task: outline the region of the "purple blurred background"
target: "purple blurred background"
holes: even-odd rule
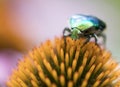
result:
[[[26,46],[26,49],[30,49],[36,45],[40,45],[38,44],[48,39],[52,39],[56,36],[58,37],[62,36],[62,32],[64,28],[68,26],[68,22],[67,21],[70,16],[74,14],[80,14],[78,13],[94,15],[100,18],[106,22],[107,24],[107,29],[105,32],[107,36],[107,48],[111,51],[118,61],[120,61],[119,59],[120,55],[120,49],[118,49],[120,42],[119,34],[120,30],[119,22],[120,18],[120,10],[119,12],[120,6],[120,1],[118,0],[114,1],[110,0],[105,1],[105,0],[57,0],[9,0],[1,1],[0,2],[2,8],[1,12],[5,12],[3,18],[7,21],[7,25],[1,25],[4,23],[0,22],[0,26],[1,30],[4,31],[1,27],[8,26],[7,28],[14,32],[17,37],[18,34],[20,38],[23,39],[23,42],[26,41],[28,42]],[[12,49],[5,48],[5,50],[1,49],[0,54],[0,84],[4,85],[6,80],[7,80],[8,76],[16,65],[17,64],[17,60],[22,57],[25,53],[18,50],[17,48],[11,47]],[[9,42],[11,41],[12,43],[12,39],[11,37]],[[2,37],[9,35],[7,34],[8,35],[3,35]],[[18,45],[19,47],[19,43],[17,43]],[[21,39],[20,42],[22,42]],[[23,49],[24,50],[25,46]],[[0,86],[3,87],[5,86]]]

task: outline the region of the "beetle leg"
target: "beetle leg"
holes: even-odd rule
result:
[[[66,27],[63,31],[63,35],[64,37],[72,35],[71,34],[71,30],[70,29]],[[67,35],[65,35],[66,30],[69,34]]]
[[[84,41],[84,45],[90,41],[91,36],[87,36],[86,38],[87,38],[85,42]]]
[[[93,34],[93,37],[95,38],[95,42],[97,45],[97,42],[98,38],[96,34]]]
[[[100,34],[96,36],[101,37],[103,38],[103,44],[106,45],[106,35],[104,33],[100,33]]]
[[[71,30],[70,29],[66,27],[66,29],[65,27],[63,31],[63,35],[65,46],[66,49],[66,43],[67,45],[66,41],[66,37],[71,36]],[[66,31],[70,34],[66,35],[65,36]],[[65,52],[66,52],[66,51],[65,50]]]

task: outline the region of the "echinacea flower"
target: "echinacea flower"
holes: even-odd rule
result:
[[[114,60],[112,59],[111,55],[112,54],[105,49],[102,49],[93,42],[88,42],[87,44],[83,44],[85,40],[84,39],[72,40],[72,39],[68,37],[69,38],[57,38],[53,41],[49,40],[42,44],[38,47],[35,48],[31,51],[20,61],[19,62],[17,68],[14,70],[7,83],[8,87],[120,87],[120,70],[118,67],[118,63]]]

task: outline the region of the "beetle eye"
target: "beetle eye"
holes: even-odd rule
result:
[[[73,30],[75,28],[72,27],[71,29]]]

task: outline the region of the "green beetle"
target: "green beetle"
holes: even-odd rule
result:
[[[71,28],[65,28],[63,31],[63,35],[64,37],[69,36],[73,39],[78,39],[82,37],[86,37],[87,38],[86,42],[88,42],[93,36],[95,39],[95,43],[97,43],[97,36],[102,36],[104,39],[104,43],[106,39],[106,37],[102,32],[105,30],[106,26],[105,22],[104,22],[98,18],[94,16],[89,15],[77,14],[78,15],[74,15],[69,19],[70,25]],[[66,35],[66,30],[69,34]]]

